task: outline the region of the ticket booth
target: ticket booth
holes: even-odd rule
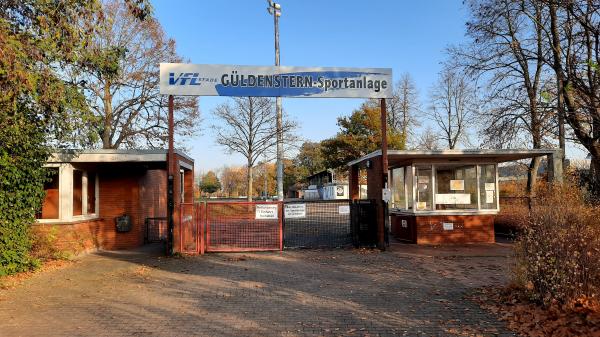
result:
[[[391,191],[391,198],[386,203],[389,215],[387,228],[392,236],[401,241],[422,244],[463,243],[485,243],[494,242],[494,217],[499,212],[498,163],[543,156],[548,158],[548,170],[549,180],[561,182],[562,170],[562,162],[559,150],[488,150],[388,151],[389,168],[387,189]],[[350,163],[350,191],[355,190],[358,183],[357,174],[351,174],[361,169],[367,172],[367,195],[371,198],[378,198],[386,187],[373,184],[378,179],[368,179],[369,175],[378,175],[376,163],[381,162],[381,153],[377,151]]]

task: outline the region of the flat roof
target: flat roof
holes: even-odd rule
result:
[[[50,163],[81,162],[166,162],[168,150],[166,149],[137,149],[133,150],[127,149],[87,149],[83,150],[62,150],[58,152],[54,152],[50,157],[48,161]],[[184,158],[192,162],[194,162],[192,158],[178,150],[173,151],[179,156]]]
[[[485,160],[499,163],[549,155],[556,155],[560,154],[562,150],[558,149],[454,149],[452,150],[388,150],[388,156],[389,166],[399,166],[402,164],[408,164],[416,159],[449,160],[457,159],[463,161],[474,160]],[[346,165],[352,166],[372,158],[381,156],[381,150],[377,150],[350,162]]]

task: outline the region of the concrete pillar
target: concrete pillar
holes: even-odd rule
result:
[[[562,149],[556,149],[553,154],[547,155],[548,173],[548,181],[551,183],[556,183],[561,184],[563,181],[563,153]]]

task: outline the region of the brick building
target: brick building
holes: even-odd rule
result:
[[[41,210],[37,215],[37,223],[33,225],[36,232],[52,234],[59,248],[74,252],[96,249],[128,249],[142,245],[148,233],[146,227],[147,219],[157,220],[154,229],[160,231],[159,235],[166,235],[167,198],[167,150],[85,150],[76,152],[62,152],[53,154],[46,165],[52,172],[52,179],[45,184],[46,196]],[[175,151],[176,175],[174,180],[175,210],[174,219],[175,233],[178,229],[178,211],[180,202],[193,202],[193,181],[194,163],[192,159],[179,151]],[[122,217],[130,225],[117,230],[116,219]],[[178,235],[174,238],[177,244]]]

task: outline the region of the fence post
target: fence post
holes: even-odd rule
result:
[[[278,215],[279,221],[279,239],[280,251],[283,251],[283,213],[284,215],[283,209],[284,205],[283,202],[280,202],[279,205],[279,217]]]

